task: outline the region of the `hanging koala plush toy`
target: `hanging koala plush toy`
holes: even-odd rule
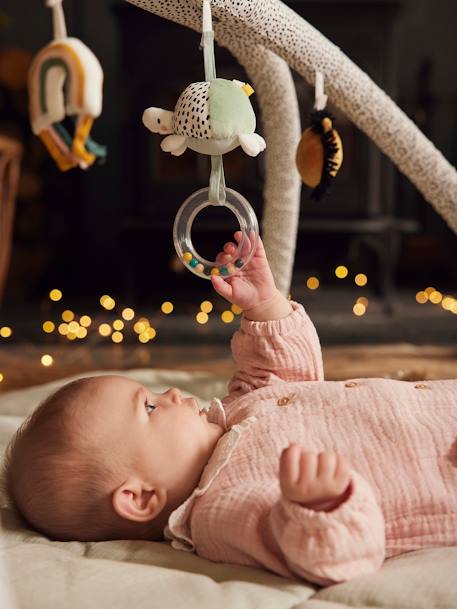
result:
[[[240,146],[247,155],[255,157],[267,147],[265,141],[260,135],[255,133],[256,119],[249,97],[254,91],[250,85],[239,81],[216,78],[209,81],[191,83],[181,94],[173,112],[154,107],[147,108],[143,114],[143,123],[152,133],[170,134],[161,141],[162,150],[176,156],[182,155],[188,147],[199,153],[210,155],[222,155]]]

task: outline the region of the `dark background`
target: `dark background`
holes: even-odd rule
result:
[[[120,1],[108,0],[64,0],[68,34],[82,39],[98,56],[105,73],[103,113],[92,129],[93,138],[109,147],[106,165],[61,174],[30,130],[27,113],[27,92],[21,84],[11,87],[0,59],[0,132],[19,138],[25,148],[15,223],[11,267],[2,306],[10,311],[18,304],[43,302],[51,288],[59,287],[67,297],[78,303],[96,302],[102,293],[109,293],[133,305],[148,303],[153,305],[167,299],[195,301],[210,294],[211,286],[175,265],[171,226],[177,208],[188,195],[207,184],[209,173],[207,160],[188,150],[179,160],[159,151],[160,137],[148,133],[141,124],[141,111],[152,104],[172,110],[177,97],[189,82],[203,79],[203,63],[198,34]],[[387,275],[398,289],[409,289],[414,293],[431,284],[444,291],[457,292],[457,238],[423,198],[341,113],[336,112],[345,147],[345,165],[329,199],[317,205],[311,205],[304,191],[292,293],[301,289],[310,273],[318,276],[322,287],[335,285],[334,267],[350,261],[351,270],[368,274],[374,290],[384,297]],[[424,0],[340,2],[286,2],[325,33],[377,81],[418,124],[451,163],[457,165],[457,3],[451,0]],[[14,73],[21,74],[30,57],[51,40],[51,12],[38,0],[1,0],[0,53],[16,49]],[[252,202],[261,220],[262,159],[252,160],[238,150],[224,157],[228,185],[240,191]],[[383,234],[378,232],[374,246],[357,227],[356,220],[386,217],[410,221],[398,233],[398,253],[386,262],[382,257]],[[231,233],[230,217],[224,230],[218,232],[196,225],[196,243],[213,251]],[[219,77],[242,78],[244,72],[224,49],[215,48]],[[305,127],[314,91],[295,74],[303,123]],[[377,166],[376,205],[372,208],[368,195]],[[328,221],[340,222],[336,231],[328,230]],[[340,221],[356,222],[350,231]],[[262,133],[260,114],[257,132]]]

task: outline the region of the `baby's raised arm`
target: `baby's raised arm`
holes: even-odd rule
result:
[[[235,397],[252,390],[280,381],[323,380],[323,368],[320,344],[315,328],[302,306],[284,297],[276,287],[268,262],[262,242],[259,236],[255,253],[249,264],[236,275],[227,279],[217,276],[212,276],[212,284],[216,291],[230,302],[244,309],[240,327],[231,340],[232,353],[240,369],[233,377],[229,385],[230,397]],[[218,260],[227,263],[237,246],[231,242],[224,245],[224,251],[219,254]],[[239,241],[242,233],[236,232],[235,239]]]
[[[292,311],[291,304],[279,291],[276,287],[272,273],[267,259],[261,238],[259,236],[255,252],[249,264],[235,276],[224,280],[221,276],[213,275],[211,279],[213,286],[218,293],[232,303],[243,309],[244,317],[252,321],[263,321],[280,319],[289,315]],[[228,262],[235,251],[236,247],[233,242],[227,242],[224,247],[224,251],[219,254],[216,259],[219,262]],[[239,243],[241,237],[241,232],[237,231],[234,236]]]

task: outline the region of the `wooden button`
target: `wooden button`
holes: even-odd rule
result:
[[[354,387],[355,387],[359,384],[355,382],[350,381],[352,382],[347,382],[345,383],[345,387],[351,388]]]
[[[279,399],[278,398],[277,404],[280,406],[284,406],[290,403],[290,398],[286,396]]]
[[[431,388],[427,385],[425,384],[419,383],[415,385],[415,388],[418,389],[429,389]]]

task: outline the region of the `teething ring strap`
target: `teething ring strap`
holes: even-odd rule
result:
[[[214,48],[214,33],[212,27],[210,0],[203,0],[202,40],[200,45],[203,49],[204,55],[205,80],[210,81],[216,78],[216,74]],[[211,172],[209,186],[209,200],[212,205],[223,205],[226,199],[225,184],[225,180],[222,155],[217,156],[211,156]]]
[[[211,172],[209,186],[209,200],[212,205],[223,205],[226,201],[225,178],[223,168],[223,163],[222,156],[211,156],[211,163],[212,167]]]

